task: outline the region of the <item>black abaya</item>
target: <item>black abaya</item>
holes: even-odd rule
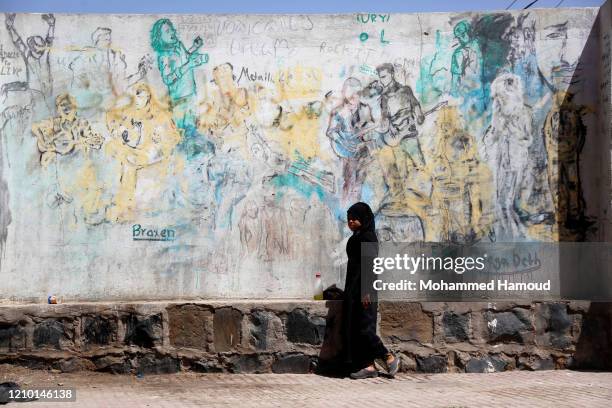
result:
[[[343,340],[344,362],[351,371],[356,371],[373,364],[375,358],[383,358],[387,355],[388,351],[376,333],[377,313],[377,297],[372,285],[374,275],[372,271],[373,258],[378,255],[378,242],[375,232],[374,216],[369,206],[364,203],[356,203],[347,212],[349,219],[358,219],[362,227],[349,238],[346,248],[348,259],[345,289],[343,304]],[[367,294],[370,298],[370,303],[367,308],[362,305],[362,298]],[[370,243],[363,247],[366,252],[362,258],[362,243]],[[364,270],[362,280],[362,265]]]

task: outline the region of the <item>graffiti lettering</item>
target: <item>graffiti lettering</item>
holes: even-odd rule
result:
[[[6,76],[19,75],[23,70],[20,66],[16,66],[8,60],[4,60],[0,62],[0,76]]]
[[[272,74],[269,72],[262,73],[254,72],[250,72],[248,67],[242,67],[240,74],[237,80],[238,85],[242,79],[245,78],[249,81],[253,82],[258,81],[269,82],[273,82]]]
[[[18,51],[11,51],[5,50],[3,44],[0,44],[0,60],[7,59],[5,58],[15,59],[19,57],[19,55]]]
[[[513,274],[530,273],[537,270],[542,266],[542,262],[539,257],[535,249],[533,252],[521,253],[514,251],[512,253],[502,254],[498,254],[489,257],[487,264],[492,266],[493,271],[489,270],[489,273],[493,272],[497,274],[511,275]]]
[[[161,229],[153,228],[145,228],[138,224],[134,224],[132,227],[132,237],[134,241],[174,241],[175,239],[176,233],[174,229],[165,228]]]
[[[390,14],[374,14],[370,13],[368,14],[358,14],[357,17],[357,21],[361,23],[374,23],[378,21],[382,22],[383,23],[388,22],[390,18]]]
[[[275,39],[272,41],[248,41],[244,42],[237,39],[232,39],[229,50],[231,55],[250,55],[256,57],[282,57],[280,56],[288,57],[294,54],[295,50],[295,47],[291,47],[287,39]]]
[[[387,40],[385,38],[385,30],[381,30],[380,35],[380,42],[383,44],[388,44],[391,42]]]
[[[178,26],[179,29],[185,29],[194,32],[201,31],[217,36],[252,35],[270,34],[287,32],[310,31],[313,29],[314,25],[310,16],[301,16],[299,15],[260,19],[253,22],[244,19],[232,17],[228,18],[217,18],[215,22],[212,17],[206,16],[189,15],[191,16],[180,16]]]

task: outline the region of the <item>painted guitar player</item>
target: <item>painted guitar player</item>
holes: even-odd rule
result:
[[[418,127],[424,123],[425,117],[447,104],[447,100],[442,102],[424,113],[418,100],[415,96],[410,86],[402,84],[396,80],[394,66],[389,63],[383,63],[376,68],[379,79],[369,84],[363,92],[369,97],[378,97],[381,111],[381,123],[376,131],[381,134],[382,138],[381,148],[378,155],[385,180],[389,190],[385,206],[388,213],[405,213],[405,209],[410,209],[415,213],[420,215],[422,208],[428,204],[427,194],[407,185],[407,180],[411,180],[417,183],[418,175],[424,175],[426,163],[421,148],[418,136]]]

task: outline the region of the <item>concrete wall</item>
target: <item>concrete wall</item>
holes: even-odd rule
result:
[[[49,294],[80,300],[221,297],[310,297],[314,273],[322,270],[324,284],[342,283],[345,264],[345,210],[354,201],[367,201],[373,208],[382,241],[541,241],[606,240],[610,178],[609,142],[596,115],[610,106],[600,103],[602,44],[609,40],[597,19],[598,8],[476,14],[226,15],[5,15],[0,32],[0,152],[0,300],[42,300]]]

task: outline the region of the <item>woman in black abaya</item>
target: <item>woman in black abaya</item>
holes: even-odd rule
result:
[[[373,259],[378,255],[378,242],[375,231],[374,216],[371,209],[367,204],[360,202],[350,207],[347,212],[348,226],[353,233],[347,243],[346,249],[348,257],[346,280],[343,304],[343,340],[344,360],[351,372],[351,378],[357,379],[377,377],[378,373],[374,366],[374,359],[380,359],[386,363],[388,372],[393,376],[399,369],[399,359],[389,352],[376,333],[377,313],[377,295],[372,286],[374,274],[372,270]],[[362,283],[362,264],[364,270]],[[362,247],[362,243],[368,243]],[[362,248],[364,252],[362,258]]]

